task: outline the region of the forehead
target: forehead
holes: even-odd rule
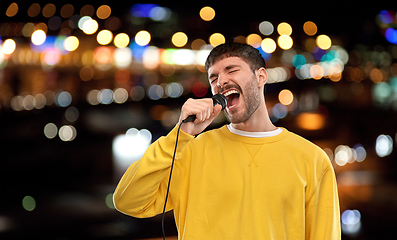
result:
[[[222,59],[217,61],[208,68],[208,75],[210,75],[213,73],[218,72],[223,70],[229,66],[233,65],[238,66],[245,68],[249,68],[249,66],[244,60],[239,57],[232,56],[234,57],[226,57]]]

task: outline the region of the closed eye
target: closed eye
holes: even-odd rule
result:
[[[211,79],[211,84],[212,84],[217,81],[218,78],[215,78]]]

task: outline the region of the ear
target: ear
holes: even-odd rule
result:
[[[264,86],[266,84],[267,80],[267,75],[268,77],[266,69],[263,67],[260,68],[255,71],[255,72],[257,79],[258,83],[258,87]]]

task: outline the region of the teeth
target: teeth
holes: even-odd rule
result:
[[[227,92],[223,95],[226,97],[232,94],[238,94],[238,91],[236,90],[232,90]]]

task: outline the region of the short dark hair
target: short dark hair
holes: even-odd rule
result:
[[[266,68],[266,63],[259,51],[250,45],[242,43],[232,42],[234,43],[226,43],[216,46],[210,53],[206,60],[205,65],[206,71],[217,61],[221,60],[228,57],[239,57],[247,63],[250,67],[253,72],[258,69],[262,67]]]

